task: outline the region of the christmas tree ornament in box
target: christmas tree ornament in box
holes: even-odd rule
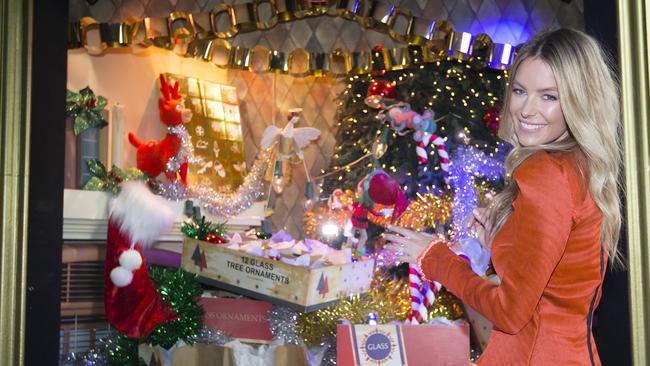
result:
[[[342,261],[338,264],[313,268],[309,265],[321,261],[325,254],[303,254],[293,259],[281,256],[281,252],[294,251],[298,248],[284,248],[284,243],[279,243],[273,248],[269,249],[269,241],[249,243],[249,252],[233,249],[194,239],[186,238],[183,245],[182,268],[197,275],[200,282],[250,297],[289,307],[296,310],[308,312],[328,306],[347,295],[363,293],[369,290],[374,268],[374,259],[367,259],[354,262]],[[263,254],[274,251],[277,255],[273,260]],[[341,257],[342,250],[330,255]],[[299,265],[302,259],[306,260],[306,266]]]

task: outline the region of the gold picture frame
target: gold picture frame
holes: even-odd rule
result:
[[[185,96],[185,106],[192,109],[192,118],[185,126],[192,140],[195,156],[201,158],[201,163],[195,165],[191,164],[188,168],[188,185],[193,186],[198,185],[211,188],[214,192],[227,193],[234,191],[242,184],[247,173],[245,160],[241,118],[236,88],[232,86],[217,83],[182,75],[167,73],[166,76],[170,83],[179,81],[179,93]]]

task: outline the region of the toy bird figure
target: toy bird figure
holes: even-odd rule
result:
[[[300,116],[293,115],[285,127],[282,130],[275,126],[268,126],[264,132],[261,143],[262,149],[268,149],[277,143],[277,155],[279,160],[288,160],[294,157],[304,160],[304,156],[302,151],[311,141],[316,140],[320,135],[319,129],[308,127],[297,128],[293,125],[298,122]]]

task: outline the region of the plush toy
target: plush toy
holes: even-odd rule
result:
[[[127,336],[137,339],[146,337],[158,326],[177,317],[169,305],[162,302],[155,285],[149,277],[145,259],[142,254],[142,248],[150,245],[159,238],[161,234],[170,229],[183,210],[183,202],[169,201],[152,193],[143,181],[127,181],[120,185],[121,190],[118,196],[111,201],[108,226],[105,267],[105,291],[104,298],[106,315],[111,325]]]
[[[377,216],[382,214],[373,210],[376,203],[388,206],[394,206],[391,218],[391,223],[395,222],[408,206],[408,201],[404,195],[398,183],[382,170],[375,170],[363,178],[357,185],[357,191],[359,198],[352,206],[353,212],[350,220],[351,230],[348,237],[346,245],[354,249],[355,256],[361,256],[365,254],[365,244],[368,238],[367,234],[368,222],[368,213]]]
[[[391,125],[391,128],[401,135],[405,134],[410,130],[414,130],[414,140],[421,141],[424,134],[428,133],[433,134],[437,128],[436,124],[433,120],[433,112],[427,108],[422,115],[412,110],[410,104],[401,102],[393,106],[392,106],[385,111],[386,115],[385,117]]]
[[[192,116],[191,110],[184,108],[183,98],[178,92],[179,86],[178,81],[174,83],[173,87],[168,84],[163,74],[160,74],[160,84],[161,96],[158,103],[161,122],[167,126],[167,133],[161,141],[152,140],[143,142],[130,132],[128,138],[132,145],[137,148],[136,160],[138,168],[149,175],[155,177],[164,172],[170,182],[176,181],[179,175],[184,186],[187,182],[188,150],[186,146],[189,141],[189,136],[183,124],[189,122]]]
[[[436,123],[433,119],[434,115],[432,111],[427,108],[421,115],[411,109],[410,103],[400,102],[392,106],[388,107],[380,112],[380,119],[384,120],[389,122],[392,129],[402,136],[412,131],[413,133],[413,139],[416,143],[416,154],[420,164],[426,164],[428,160],[427,146],[432,143],[438,152],[441,169],[448,174],[449,168],[449,158],[444,139],[434,133],[437,127]]]

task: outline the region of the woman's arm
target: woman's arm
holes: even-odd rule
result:
[[[543,153],[532,156],[516,170],[514,176],[520,191],[513,204],[514,209],[510,220],[514,220],[514,236],[508,239],[513,241],[506,268],[500,269],[501,283],[498,285],[482,278],[473,273],[466,261],[458,257],[444,245],[431,245],[419,259],[425,276],[441,283],[464,302],[486,317],[499,329],[507,333],[516,333],[529,322],[548,282],[564,251],[572,225],[572,199],[569,184],[561,166],[547,154]]]

